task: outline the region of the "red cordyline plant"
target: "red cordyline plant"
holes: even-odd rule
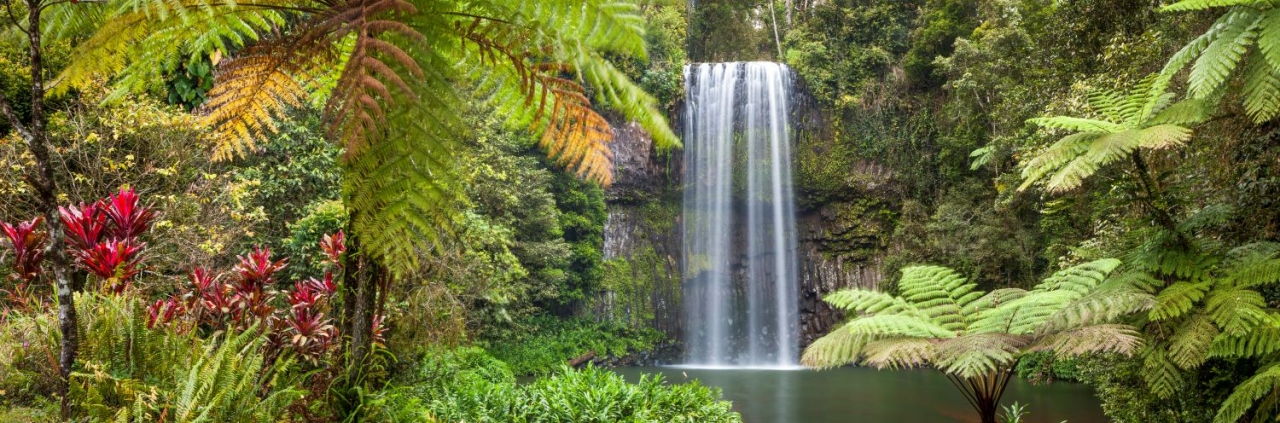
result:
[[[119,294],[126,290],[139,271],[138,267],[145,244],[139,241],[138,237],[147,230],[155,214],[153,207],[140,205],[140,198],[132,188],[120,190],[117,194],[93,203],[85,203],[59,208],[60,218],[65,228],[65,235],[70,253],[75,257],[77,265],[86,271],[98,277],[106,291]]]
[[[41,263],[44,257],[44,244],[48,237],[47,232],[37,230],[43,221],[43,217],[37,217],[25,222],[21,222],[16,226],[0,221],[0,228],[3,232],[9,246],[13,253],[14,272],[10,277],[18,284],[12,289],[4,290],[10,303],[20,307],[25,307],[30,296],[31,282],[37,278],[41,271]]]
[[[270,289],[274,282],[274,274],[286,267],[286,260],[272,261],[270,248],[256,247],[253,252],[246,256],[239,256],[239,262],[232,270],[237,275],[236,282],[231,287],[231,303],[233,307],[233,321],[240,327],[247,327],[256,320],[264,320],[271,316],[275,311],[270,302],[275,295],[274,291]]]

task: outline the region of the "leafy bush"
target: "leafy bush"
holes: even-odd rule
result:
[[[550,372],[571,359],[593,350],[598,357],[621,356],[630,353],[652,349],[655,343],[662,339],[662,334],[651,328],[638,328],[612,323],[599,323],[581,319],[559,319],[548,316],[539,316],[512,328],[489,335],[491,340],[490,350],[494,356],[509,364],[513,373],[522,376]]]
[[[518,384],[506,364],[489,355],[482,349],[472,347],[436,353],[425,360],[420,374],[421,384],[406,388],[415,393],[432,415],[441,421],[498,422],[739,422],[741,417],[730,410],[730,403],[720,400],[719,389],[702,386],[696,382],[685,384],[665,384],[661,376],[644,377],[636,384],[627,383],[622,377],[609,371],[592,367],[577,372],[563,365],[551,376],[524,385]],[[410,398],[398,398],[398,405],[410,403]]]

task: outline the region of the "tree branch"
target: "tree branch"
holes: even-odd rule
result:
[[[13,109],[11,104],[1,90],[0,93],[0,113],[6,118],[17,132],[25,139],[29,139],[33,137],[32,133],[28,129],[17,114]]]

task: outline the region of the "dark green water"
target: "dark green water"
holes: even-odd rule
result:
[[[823,371],[797,370],[717,370],[668,367],[634,367],[614,369],[633,383],[643,374],[662,373],[668,382],[684,382],[696,379],[705,385],[720,387],[726,399],[733,401],[735,411],[741,413],[746,423],[802,423],[853,422],[862,423],[977,422],[972,409],[944,376],[932,370],[881,371],[863,368],[846,368]],[[1028,404],[1030,413],[1022,419],[1024,423],[1096,423],[1107,422],[1091,389],[1081,384],[1059,383],[1037,386],[1018,380],[1012,380],[1002,402]]]

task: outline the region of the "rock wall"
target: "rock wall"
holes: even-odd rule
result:
[[[680,271],[681,245],[680,222],[681,206],[679,149],[664,153],[656,150],[650,136],[633,123],[614,125],[615,139],[611,146],[614,155],[615,173],[614,183],[606,190],[607,218],[604,229],[604,243],[605,275],[602,289],[591,302],[590,313],[595,319],[627,322],[632,325],[657,328],[672,339],[680,339],[682,329],[680,299],[682,277]]]

